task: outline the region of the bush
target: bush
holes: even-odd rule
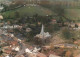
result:
[[[3,51],[0,51],[0,55],[2,55]]]
[[[55,31],[59,31],[60,29],[59,25],[58,24],[54,24],[53,27],[54,32]]]
[[[64,29],[62,32],[62,36],[66,39],[72,39],[70,38],[74,36],[71,35],[73,35],[69,29]]]

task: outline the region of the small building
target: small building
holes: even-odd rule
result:
[[[0,14],[0,20],[4,19],[3,18],[2,14],[1,16]]]
[[[48,57],[46,55],[42,53],[38,53],[36,57]]]
[[[43,45],[42,50],[50,50],[51,48],[51,46],[44,46]]]
[[[2,6],[0,6],[0,11],[3,9],[5,8]]]
[[[72,23],[68,25],[70,26],[68,27],[75,28],[75,23]]]
[[[19,55],[21,56],[17,56],[20,57],[26,57],[23,55]]]
[[[58,56],[56,55],[50,54],[49,57],[60,57],[62,56]]]
[[[18,47],[13,47],[12,50],[19,51],[20,49],[19,45]]]
[[[30,28],[26,28],[26,32],[29,32],[33,30]]]
[[[9,41],[9,44],[14,46],[18,45],[18,41]]]
[[[80,44],[80,40],[76,40],[75,42],[74,40],[74,44]]]
[[[51,24],[53,24],[57,23],[57,20],[56,19],[52,19],[51,22]]]

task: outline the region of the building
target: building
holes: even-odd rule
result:
[[[50,54],[49,57],[60,57],[62,56],[58,56],[56,55]]]
[[[3,9],[5,8],[2,6],[0,6],[0,11]]]
[[[48,57],[46,55],[42,53],[38,53],[37,56],[38,57]]]
[[[44,26],[43,24],[41,30],[40,34],[37,34],[34,39],[35,40],[35,44],[38,44],[43,45],[50,42],[51,34],[50,36],[49,32],[44,32]]]
[[[42,25],[41,31],[39,35],[38,33],[35,37],[42,39],[50,38],[52,36],[48,33],[50,32],[44,32],[44,25]]]
[[[30,28],[26,28],[26,32],[29,32],[33,30]]]
[[[3,18],[2,14],[1,16],[0,14],[0,20],[4,19]]]

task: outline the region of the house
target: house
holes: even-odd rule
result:
[[[76,57],[80,57],[80,53],[79,55],[75,56]]]
[[[11,54],[12,50],[4,50],[3,52],[7,54]]]
[[[38,57],[48,57],[46,55],[42,53],[38,53],[37,56]]]
[[[32,51],[30,49],[26,48],[25,51],[27,53],[32,53]]]
[[[0,11],[3,9],[5,8],[2,6],[0,6]]]
[[[68,27],[75,28],[75,23],[72,23],[68,25],[70,26]]]
[[[51,22],[51,24],[53,24],[57,23],[56,19],[52,19]]]
[[[21,29],[23,27],[18,25],[13,25],[11,26],[6,23],[3,25],[4,26],[0,28],[5,29],[14,29],[18,28]]]
[[[78,27],[75,29],[80,29],[80,23],[78,23],[74,24]]]
[[[62,56],[58,56],[56,55],[50,54],[49,57],[60,57]]]
[[[11,57],[8,55],[6,56],[4,57]]]
[[[31,53],[27,53],[28,57],[37,57],[36,54]]]
[[[9,44],[14,46],[19,44],[18,43],[17,41],[16,41],[9,41]]]
[[[5,23],[1,22],[3,23],[0,23],[0,27],[1,26]]]
[[[26,57],[23,55],[19,55],[21,56],[17,56],[20,57]]]
[[[29,32],[33,30],[30,28],[26,28],[26,32]]]
[[[11,54],[12,52],[12,47],[8,46],[4,46],[6,47],[3,47],[2,51],[7,54]]]
[[[74,44],[80,44],[80,40],[76,40],[75,42],[74,40]]]
[[[77,27],[80,27],[80,23],[75,23],[79,26]]]
[[[2,14],[1,16],[0,14],[0,20],[4,19],[3,18]]]
[[[37,53],[40,49],[41,51],[41,48],[37,48],[35,47],[32,52],[35,53]]]
[[[10,37],[14,37],[14,34],[9,34]]]
[[[38,25],[41,25],[41,22],[38,22]]]
[[[20,49],[19,45],[18,47],[12,47],[12,50],[19,51]]]
[[[43,45],[42,50],[50,50],[51,48],[51,46],[44,46]]]

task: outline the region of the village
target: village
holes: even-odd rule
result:
[[[70,13],[70,16],[66,17],[67,14],[65,14],[66,12],[65,8],[70,8],[71,8],[70,11],[73,7],[77,7],[77,3],[79,7],[79,1],[73,2],[75,1],[69,2],[71,1],[68,1],[64,2],[66,1],[61,2],[61,1],[59,2],[55,1],[50,3],[48,0],[44,1],[40,0],[37,1],[37,0],[20,1],[13,0],[12,2],[6,0],[5,4],[4,1],[2,3],[0,7],[0,57],[80,57],[80,23],[79,16],[76,17],[79,17],[75,19],[74,17],[77,15],[75,12],[72,13],[73,17],[69,17],[72,15]],[[65,7],[64,9],[63,6]],[[49,3],[51,4],[48,4]]]
[[[9,25],[8,23],[4,24],[6,23],[1,23],[0,25],[4,25],[0,27],[0,44],[1,48],[0,49],[0,53],[2,53],[2,55],[0,57],[62,57],[63,53],[62,56],[60,53],[60,55],[56,53],[56,51],[51,51],[57,49],[58,47],[61,51],[62,50],[64,51],[61,53],[65,52],[63,49],[71,49],[69,50],[74,49],[79,50],[80,48],[78,44],[80,43],[78,39],[78,43],[77,41],[74,41],[74,44],[65,43],[59,42],[59,40],[58,41],[59,43],[58,44],[56,39],[54,39],[54,43],[56,40],[56,43],[51,44],[53,43],[51,43],[47,45],[45,43],[49,42],[49,40],[53,38],[51,38],[52,36],[53,35],[48,33],[50,32],[44,32],[44,24],[42,24],[41,30],[40,34],[35,35],[34,38],[36,41],[36,42],[40,42],[41,45],[37,45],[33,44],[35,45],[30,45],[30,44],[25,42],[25,38],[23,36],[23,39],[21,39],[14,34],[13,31],[8,31],[10,30],[17,29],[21,29],[24,27],[16,24],[17,25]],[[79,25],[79,23],[77,24],[78,23],[74,24],[76,23],[70,23],[72,24],[65,23],[66,26],[68,24],[70,26],[67,26],[71,29],[80,31],[78,30],[80,30]],[[30,28],[26,28],[26,32],[29,32],[33,30]],[[51,24],[55,24],[56,22],[56,21],[54,18],[51,22]],[[3,16],[0,16],[0,20],[4,19],[3,18]],[[75,27],[76,24],[78,25],[78,27]],[[71,54],[67,55],[70,56],[71,56]],[[45,53],[45,51],[47,52],[49,53]],[[66,53],[70,52],[69,51],[67,52]],[[60,50],[56,50],[58,51]]]

